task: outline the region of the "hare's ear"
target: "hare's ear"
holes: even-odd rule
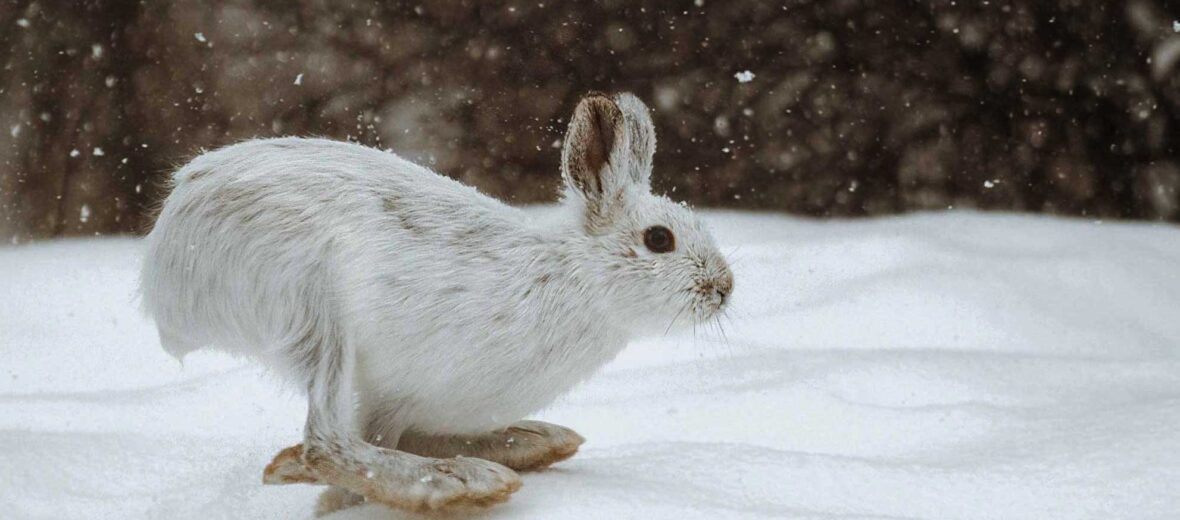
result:
[[[656,146],[656,140],[654,127],[648,107],[637,97],[629,93],[621,93],[614,98],[623,116],[629,154],[627,172],[631,177],[631,181],[649,188],[652,168],[652,161]]]
[[[620,94],[612,98],[595,92],[582,99],[576,108],[568,129],[562,152],[562,173],[570,191],[584,201],[591,224],[608,222],[628,186],[637,186],[645,191],[649,189],[652,160],[655,149],[655,134],[648,108],[636,97],[628,93]]]
[[[562,173],[568,187],[585,202],[589,217],[604,217],[609,213],[608,207],[622,192],[621,165],[616,162],[625,159],[616,152],[626,147],[626,134],[623,114],[615,101],[602,94],[591,94],[580,101],[569,124],[562,152]]]

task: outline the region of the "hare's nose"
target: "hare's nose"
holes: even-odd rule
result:
[[[719,297],[723,305],[726,302],[733,289],[734,283],[732,272],[725,270],[727,271],[714,282],[714,291]]]

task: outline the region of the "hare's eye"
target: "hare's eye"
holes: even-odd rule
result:
[[[667,228],[663,226],[657,225],[646,229],[644,233],[644,245],[651,251],[655,253],[664,253],[669,252],[675,249],[675,239],[673,233]]]

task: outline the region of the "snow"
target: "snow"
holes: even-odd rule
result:
[[[780,216],[719,212],[707,216],[725,251],[732,251],[738,287],[724,334],[715,325],[635,342],[609,367],[537,417],[575,428],[589,440],[577,456],[545,472],[526,474],[521,492],[482,518],[608,519],[915,518],[945,519],[1174,518],[1180,506],[1180,234],[1177,227],[956,212],[862,221],[812,221]],[[7,519],[308,518],[320,487],[260,485],[261,470],[276,451],[299,440],[304,408],[300,397],[252,364],[204,351],[178,363],[160,350],[150,323],[139,316],[133,294],[141,242],[130,237],[73,240],[0,248],[0,438],[0,516]],[[407,517],[370,504],[338,513],[336,520]]]
[[[735,73],[734,76],[738,81],[740,83],[747,83],[751,81],[755,78],[755,74],[748,70]]]
[[[1180,62],[1180,37],[1173,37],[1164,40],[1155,45],[1152,51],[1151,65],[1153,77],[1158,79],[1167,77],[1179,60]]]

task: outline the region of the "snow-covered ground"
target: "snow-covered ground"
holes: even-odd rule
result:
[[[774,216],[712,212],[708,217],[725,250],[732,250],[738,290],[724,334],[711,326],[636,342],[616,362],[539,417],[573,427],[589,440],[579,455],[546,472],[524,475],[525,485],[508,504],[488,511],[486,518],[579,519],[857,518],[1180,519],[1180,228],[968,213],[932,214],[869,221],[817,222]],[[0,249],[0,519],[307,518],[320,488],[305,486],[263,487],[260,472],[276,451],[300,439],[303,401],[256,367],[215,353],[197,353],[180,365],[164,353],[133,300],[140,243],[126,238],[65,241]],[[397,519],[389,509],[369,505],[337,514],[335,519]]]

